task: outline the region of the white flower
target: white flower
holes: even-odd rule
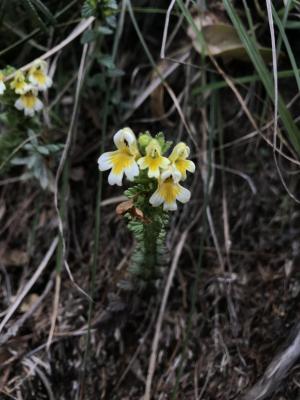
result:
[[[24,93],[29,91],[31,89],[31,85],[26,82],[26,80],[25,76],[22,71],[17,71],[14,77],[14,78],[10,84],[11,89],[13,89],[17,95],[18,94],[23,95]]]
[[[1,79],[0,81],[0,95],[4,95],[3,94],[6,89],[6,87],[3,81]]]
[[[0,72],[0,95],[4,95],[3,94],[6,89],[6,86],[4,82],[4,76],[2,72]]]
[[[150,204],[155,207],[157,207],[163,204],[163,209],[166,211],[172,211],[177,210],[177,205],[176,200],[182,203],[186,203],[190,200],[191,194],[189,190],[181,186],[178,182],[179,181],[174,179],[170,170],[169,173],[165,172],[164,174],[164,178],[160,178],[158,181],[158,186],[156,191],[152,195],[149,200]]]
[[[173,177],[175,180],[179,174],[181,180],[185,180],[186,178],[186,171],[188,171],[192,173],[195,172],[195,165],[192,161],[188,160],[187,159],[190,153],[190,149],[189,148],[184,142],[179,142],[174,148],[172,152],[169,157],[169,159],[171,163],[171,168]]]
[[[136,138],[133,132],[130,128],[127,127],[120,130],[115,134],[113,138],[117,151],[107,152],[101,155],[98,160],[99,170],[104,171],[111,169],[108,179],[109,184],[121,186],[124,174],[131,182],[137,176],[139,175],[139,170],[136,159],[139,155]]]
[[[23,110],[25,115],[26,116],[30,116],[30,117],[34,116],[34,113],[41,110],[43,108],[43,104],[41,100],[37,97],[37,93],[36,90],[30,89],[19,97],[16,101],[15,103],[15,107],[19,110]]]
[[[161,155],[161,147],[159,143],[156,139],[152,139],[149,143],[146,148],[146,156],[142,157],[138,160],[138,164],[142,170],[144,169],[148,169],[148,178],[159,178],[160,174],[160,169],[165,169],[170,163],[169,159]]]
[[[28,79],[31,84],[39,90],[45,90],[49,88],[52,84],[52,80],[47,74],[47,67],[48,67],[46,62],[38,59],[33,64],[28,73]]]

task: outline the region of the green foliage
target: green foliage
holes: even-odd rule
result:
[[[0,139],[0,160],[1,172],[6,171],[11,167],[9,160],[14,151],[21,145],[24,140],[24,126],[26,126],[30,129],[35,131],[39,129],[39,125],[35,118],[31,119],[26,118],[25,116],[13,107],[6,107],[6,111],[1,113],[0,114],[0,122],[1,126]],[[7,105],[12,105],[10,100],[6,95],[6,103],[3,102],[3,95],[0,99],[1,103]]]
[[[88,18],[94,16],[100,20],[104,20],[111,26],[115,26],[116,23],[115,18],[115,14],[118,9],[116,0],[86,0],[82,7],[81,14],[83,18]]]
[[[133,276],[145,281],[149,281],[160,277],[160,269],[167,263],[167,250],[165,246],[166,226],[168,222],[168,213],[163,211],[162,207],[153,208],[149,203],[149,195],[154,187],[154,182],[148,183],[139,183],[126,191],[125,194],[133,200],[134,206],[143,212],[143,218],[139,218],[129,213],[125,214],[128,221],[128,228],[133,233],[135,241],[135,249],[131,258],[131,263],[129,271]]]
[[[134,252],[131,259],[131,265],[129,270],[132,275],[144,281],[149,281],[159,277],[160,268],[167,263],[167,251],[165,246],[166,226],[168,222],[168,212],[164,211],[163,206],[153,207],[150,203],[150,198],[157,188],[158,182],[157,178],[149,178],[147,170],[140,170],[139,176],[134,179],[134,185],[123,193],[133,202],[133,206],[137,209],[137,212],[128,212],[126,216],[128,220],[128,227],[134,236],[136,244]],[[145,156],[147,147],[153,138],[157,141],[161,149],[161,154],[165,154],[169,149],[173,142],[166,140],[163,132],[159,132],[153,137],[148,130],[140,134],[137,142],[140,154]]]
[[[142,155],[144,155],[146,151],[146,148],[149,143],[153,138],[149,131],[145,131],[145,132],[140,133],[138,140],[139,148]],[[164,154],[168,151],[171,146],[173,142],[171,141],[166,141],[163,132],[158,132],[154,137],[158,142],[161,148],[161,153]]]
[[[50,160],[55,156],[59,155],[63,147],[63,144],[48,144],[40,143],[36,135],[31,131],[29,131],[30,142],[25,144],[23,148],[25,155],[22,157],[16,157],[11,160],[11,164],[17,166],[26,166],[27,174],[32,177],[36,178],[39,182],[42,188],[45,189],[53,190],[54,182],[54,178],[52,173],[48,165]]]
[[[164,136],[163,132],[159,132],[155,137],[155,138],[159,143],[161,147],[162,151],[162,154],[164,154],[168,151],[171,146],[173,142],[171,141],[166,141]]]
[[[224,6],[232,22],[235,27],[240,38],[244,45],[251,60],[270,99],[274,102],[275,98],[274,97],[275,90],[272,75],[268,69],[258,51],[255,43],[248,34],[238,14],[232,4],[229,0],[223,0]],[[298,127],[295,123],[291,114],[280,94],[278,96],[278,109],[279,115],[286,130],[290,141],[297,153],[300,154],[300,131]]]

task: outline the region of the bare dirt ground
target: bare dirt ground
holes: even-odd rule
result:
[[[285,190],[275,167],[272,147],[258,133],[245,137],[254,130],[230,88],[218,90],[218,100],[224,126],[223,147],[220,142],[218,130],[211,130],[209,99],[213,92],[207,90],[202,97],[192,96],[192,78],[200,71],[183,63],[167,80],[178,99],[183,92],[180,104],[193,136],[188,135],[171,98],[165,93],[164,111],[169,112],[167,118],[158,117],[150,103],[158,101],[158,93],[153,94],[126,119],[127,108],[122,106],[109,116],[106,143],[108,149],[113,133],[121,126],[129,126],[137,133],[146,129],[152,132],[164,131],[168,139],[181,137],[189,142],[198,171],[189,180],[192,192],[192,201],[171,217],[167,242],[170,262],[165,266],[161,279],[144,289],[126,287],[127,270],[134,243],[123,219],[114,212],[123,189],[109,186],[104,178],[101,211],[101,225],[89,349],[86,359],[89,300],[82,291],[90,293],[90,266],[93,258],[96,186],[98,179],[97,160],[100,144],[102,95],[87,87],[83,95],[77,125],[77,135],[70,161],[66,238],[67,250],[66,255],[76,286],[64,267],[62,271],[57,321],[49,348],[47,344],[54,310],[55,260],[58,228],[52,193],[45,192],[33,181],[1,184],[0,207],[0,286],[0,309],[2,318],[37,271],[50,249],[49,261],[19,306],[7,321],[0,336],[0,399],[66,399],[80,399],[139,400],[144,395],[155,334],[159,326],[159,313],[172,263],[175,273],[163,315],[155,361],[151,391],[153,399],[215,400],[240,399],[262,378],[269,364],[276,359],[258,389],[260,394],[276,387],[267,398],[285,400],[300,399],[300,371],[296,356],[300,346],[295,341],[299,332],[300,290],[299,207]],[[125,26],[119,67],[127,72],[121,79],[123,101],[129,102],[140,95],[151,81],[152,69],[140,45],[133,48],[130,43],[138,43],[134,28]],[[146,19],[142,14],[138,21],[155,60],[159,59],[161,35],[150,35],[154,30],[161,33],[164,26],[164,15]],[[257,82],[238,89],[253,115],[260,115],[262,90]],[[219,61],[226,74],[245,75],[252,69],[249,65],[235,61],[224,64]],[[295,168],[282,159],[279,164],[289,177],[288,184],[293,193],[300,194]],[[208,209],[204,205],[206,174],[211,174]],[[191,48],[186,64],[199,64],[199,56]],[[293,84],[287,80],[283,88],[290,99],[293,95]],[[273,119],[273,111],[270,105],[266,110],[264,124]],[[272,139],[272,125],[263,131],[264,138]],[[62,108],[66,116],[71,109],[67,102]],[[213,66],[206,63],[207,75]],[[179,260],[173,262],[179,248]],[[182,46],[187,43],[181,33]],[[212,157],[212,164],[207,161],[209,153]],[[208,152],[210,135],[212,148]],[[257,398],[250,394],[245,399]]]

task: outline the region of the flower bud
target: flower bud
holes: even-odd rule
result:
[[[147,146],[152,139],[151,135],[148,133],[143,133],[145,134],[141,134],[138,139],[138,142],[141,147],[144,148]]]

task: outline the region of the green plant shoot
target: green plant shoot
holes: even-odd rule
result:
[[[135,237],[136,245],[131,261],[130,273],[143,280],[155,279],[158,275],[160,266],[164,263],[166,226],[168,221],[168,212],[177,210],[177,201],[185,203],[190,200],[191,194],[189,190],[180,185],[180,181],[184,181],[187,176],[187,171],[194,173],[195,165],[189,158],[190,148],[183,142],[177,143],[167,158],[166,154],[173,143],[165,140],[164,134],[160,132],[154,137],[148,132],[140,134],[138,140],[130,128],[126,127],[118,131],[113,138],[116,150],[102,154],[98,159],[99,171],[111,170],[108,179],[108,184],[122,186],[124,175],[132,184],[125,193],[129,200],[117,206],[117,213],[126,217],[128,222],[128,227]]]

